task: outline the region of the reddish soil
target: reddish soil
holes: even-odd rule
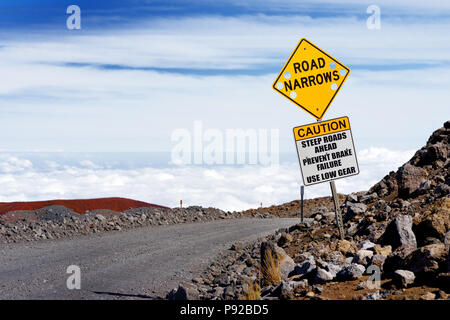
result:
[[[12,202],[8,203],[0,202],[0,215],[11,211],[28,210],[35,210],[54,205],[60,205],[70,209],[78,213],[82,214],[88,211],[103,209],[121,212],[130,209],[144,207],[155,207],[167,209],[167,207],[152,204],[140,201],[132,200],[133,199],[120,198],[114,197],[116,198],[101,198],[95,199],[73,200],[55,200],[31,202]]]
[[[380,281],[380,289],[360,289],[357,285],[368,280],[370,276],[364,276],[357,280],[342,282],[331,282],[324,284],[322,293],[316,295],[311,299],[322,300],[357,300],[361,299],[363,295],[377,291],[381,293],[391,288],[391,281],[386,279]],[[421,300],[423,295],[429,292],[437,294],[442,289],[435,287],[431,287],[423,285],[421,286],[416,286],[400,290],[396,290],[394,294],[388,294],[385,300]],[[301,300],[310,299],[307,297],[299,296],[294,298],[295,299]]]

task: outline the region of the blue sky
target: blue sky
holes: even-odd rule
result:
[[[290,16],[301,15],[305,13],[313,17],[354,16],[355,15],[362,19],[364,15],[363,10],[369,5],[364,3],[356,4],[336,1],[336,3],[328,1],[221,1],[200,0],[188,1],[138,0],[134,1],[106,0],[94,1],[84,0],[74,1],[43,0],[39,1],[27,0],[22,1],[6,0],[0,6],[3,12],[1,24],[10,27],[24,27],[24,25],[57,25],[64,21],[64,17],[59,13],[69,5],[75,4],[81,7],[86,14],[85,21],[87,29],[104,26],[105,22],[111,23],[110,27],[126,23],[134,23],[138,19],[147,19],[165,17],[190,17],[210,15],[228,16],[251,15],[263,14],[268,15],[279,15]],[[395,14],[395,10],[387,14]],[[37,12],[43,13],[37,16]]]
[[[124,196],[175,207],[181,198],[187,204],[210,205],[228,209],[240,209],[285,202],[297,198],[300,177],[291,128],[316,120],[272,90],[272,83],[300,39],[305,37],[349,67],[351,73],[323,119],[349,116],[361,169],[361,175],[336,181],[339,193],[366,189],[410,158],[413,152],[425,144],[430,134],[450,118],[450,2],[434,0],[364,1],[355,0],[177,1],[56,1],[2,0],[0,6],[0,185],[8,186],[0,191],[0,201],[35,200],[105,196]],[[233,167],[163,167],[155,165],[156,154],[117,155],[108,161],[85,152],[170,152],[174,146],[171,136],[179,128],[192,132],[195,121],[201,121],[205,130],[248,129],[279,130],[281,152],[291,156],[292,161],[276,168],[255,166]],[[371,30],[366,27],[367,6],[377,4],[381,10],[381,30]],[[81,30],[68,30],[66,8],[74,3],[81,8]],[[329,195],[329,185],[307,188],[307,197]],[[83,153],[73,157],[61,151]]]
[[[260,128],[280,130],[280,147],[282,152],[294,152],[290,128],[315,120],[289,102],[280,98],[271,88],[271,84],[299,39],[304,36],[351,68],[351,75],[325,117],[350,116],[357,148],[381,147],[404,150],[420,147],[432,131],[448,119],[448,108],[450,76],[450,34],[450,4],[443,1],[377,1],[382,13],[380,30],[369,30],[366,25],[368,1],[274,1],[48,1],[2,1],[0,5],[0,66],[2,70],[0,94],[0,125],[3,129],[0,150],[9,151],[43,150],[88,151],[171,151],[171,132],[178,128],[192,129],[193,120],[201,120],[209,128]],[[81,7],[82,30],[66,29],[66,9],[72,3]]]

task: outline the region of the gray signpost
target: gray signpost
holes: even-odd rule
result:
[[[303,209],[304,193],[304,186],[302,186],[300,187],[301,199],[301,223],[303,223],[304,219]]]
[[[337,194],[334,180],[332,180],[331,182],[330,180],[330,185],[333,199],[335,210],[335,214],[336,222],[339,232],[340,239],[344,240],[344,233],[342,217],[340,210],[339,200],[338,198],[338,194]]]

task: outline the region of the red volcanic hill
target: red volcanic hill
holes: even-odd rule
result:
[[[79,200],[55,200],[31,202],[9,202],[11,203],[0,202],[0,215],[8,212],[22,210],[35,210],[54,205],[60,205],[70,209],[80,214],[93,210],[104,209],[120,212],[130,209],[145,207],[154,207],[167,209],[167,207],[157,205],[135,200],[115,197],[113,198],[81,199]]]

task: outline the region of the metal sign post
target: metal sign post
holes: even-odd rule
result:
[[[334,203],[335,211],[336,224],[338,228],[339,232],[340,239],[343,240],[344,238],[344,233],[342,217],[340,210],[339,200],[337,194],[334,180],[333,179],[330,183],[331,190]]]
[[[301,199],[301,223],[303,223],[304,219],[303,211],[303,207],[304,191],[304,186],[302,186],[300,187]]]

